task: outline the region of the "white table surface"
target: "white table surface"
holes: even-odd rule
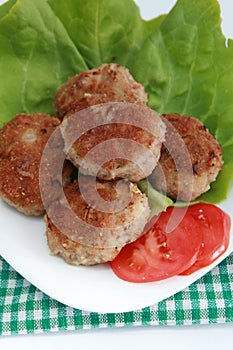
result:
[[[232,349],[233,343],[233,324],[217,324],[217,325],[174,327],[146,327],[114,329],[101,329],[70,332],[51,333],[39,335],[11,336],[6,336],[0,337],[0,350],[22,349],[26,350],[65,349],[74,349],[119,350],[119,348],[136,350],[144,348],[151,349],[173,350],[180,349],[197,350],[208,349],[212,350],[219,349]],[[147,19],[169,11],[176,1],[174,0],[134,0],[140,6],[142,16]],[[227,38],[233,38],[233,0],[219,0],[221,7],[223,21],[222,28],[224,33]],[[0,4],[4,2],[4,0],[0,0]],[[190,0],[190,3],[195,0]]]

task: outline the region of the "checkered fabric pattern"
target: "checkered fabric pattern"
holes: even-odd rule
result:
[[[233,254],[210,272],[189,287],[169,298],[154,305],[138,310],[130,312],[111,314],[101,314],[83,311],[66,306],[52,299],[43,293],[31,284],[10,267],[6,261],[0,257],[0,334],[2,335],[38,333],[97,328],[123,327],[149,325],[153,326],[160,325],[185,325],[219,323],[233,322]]]

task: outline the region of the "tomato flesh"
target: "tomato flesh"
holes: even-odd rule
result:
[[[203,237],[201,247],[197,259],[193,265],[188,269],[180,274],[184,275],[188,275],[196,271],[201,268],[209,265],[217,259],[221,255],[225,252],[229,244],[229,234],[230,230],[231,222],[229,215],[227,214],[218,207],[214,205],[201,203],[189,207],[188,210],[189,214],[198,222],[201,228]]]
[[[152,219],[152,223],[148,226],[144,234],[137,240],[125,246],[114,260],[110,264],[115,274],[121,279],[132,282],[149,282],[161,280],[177,275],[191,267],[197,259],[202,241],[202,233],[198,224],[191,214],[187,210],[187,208],[179,208],[169,207],[166,212],[162,212],[158,217]],[[169,233],[167,232],[168,226],[173,226]],[[152,227],[148,229],[150,225]]]

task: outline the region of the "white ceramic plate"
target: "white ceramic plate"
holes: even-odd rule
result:
[[[231,231],[231,240],[228,250],[214,264],[195,273],[190,276],[179,276],[159,282],[140,284],[127,283],[118,279],[107,265],[91,267],[75,267],[67,264],[60,258],[50,256],[45,236],[45,224],[41,218],[30,218],[23,215],[8,206],[0,200],[0,253],[7,262],[25,278],[42,291],[53,298],[67,305],[84,310],[100,312],[121,312],[134,310],[151,305],[168,297],[183,289],[198,279],[209,271],[233,251],[233,231]],[[233,221],[233,185],[227,199],[220,207],[230,214]],[[151,0],[144,1],[136,1],[141,7],[146,17],[148,12],[153,17],[158,14],[147,10],[152,8],[155,3]],[[161,9],[161,13],[169,10],[171,5],[175,1],[167,1],[167,7]]]
[[[120,312],[133,310],[153,304],[170,296],[183,289],[205,274],[221,261],[233,251],[233,230],[231,233],[231,240],[228,250],[213,264],[189,276],[178,276],[159,282],[141,284],[127,283],[117,278],[108,265],[104,265],[92,267],[77,267],[68,265],[61,258],[50,256],[45,235],[45,224],[41,218],[35,218],[27,217],[17,212],[0,200],[0,210],[1,214],[0,221],[0,253],[12,266],[16,270],[29,281],[45,293],[55,299],[70,306],[84,310],[102,312]],[[228,199],[221,204],[222,208],[231,215],[233,221],[233,185],[232,187]]]

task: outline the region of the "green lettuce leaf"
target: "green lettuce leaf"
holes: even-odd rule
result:
[[[130,62],[140,50],[145,38],[154,30],[159,27],[163,17],[149,21],[142,20],[137,5],[131,0],[124,1],[114,0],[109,1],[93,0],[83,1],[68,0],[64,1],[58,0],[11,0],[0,7],[0,70],[1,74],[0,93],[1,123],[11,119],[16,113],[37,111],[53,113],[52,104],[57,87],[71,76],[89,68],[98,67],[101,63],[115,62],[130,67]]]
[[[1,74],[0,85],[0,99],[1,123],[13,117],[16,113],[23,112],[33,112],[38,111],[52,113],[52,105],[56,88],[71,74],[88,68],[84,59],[81,55],[62,24],[58,19],[46,1],[42,0],[40,1],[20,0],[15,2],[3,16],[0,21],[0,70]]]
[[[132,0],[126,0],[122,1],[114,0],[109,1],[101,0],[77,1],[71,0],[61,1],[47,0],[54,13],[63,24],[70,37],[81,54],[84,58],[89,68],[97,67],[102,63],[111,62],[115,62],[129,67],[131,63],[134,59],[136,54],[141,50],[142,44],[149,34],[158,28],[164,16],[161,16],[150,21],[143,21],[140,15],[139,9]]]
[[[160,113],[173,112],[190,115],[200,119],[221,144],[223,149],[224,168],[218,177],[217,181],[212,184],[210,190],[198,199],[218,203],[226,197],[233,175],[233,50],[233,43],[230,39],[226,47],[226,40],[221,31],[221,20],[219,3],[214,0],[196,1],[192,3],[192,11],[190,11],[190,2],[186,0],[178,0],[176,5],[163,21],[159,29],[151,34],[145,42],[140,53],[137,57],[131,70],[137,79],[145,86],[150,98],[149,105]]]
[[[150,219],[154,216],[159,214],[160,212],[165,211],[167,207],[174,205],[173,201],[171,199],[154,189],[150,182],[146,179],[140,180],[137,184],[142,193],[146,194],[148,198],[149,204],[151,211],[149,220]]]
[[[0,19],[6,15],[10,10],[14,4],[15,4],[17,0],[9,0],[3,4],[2,5],[1,7],[0,5]]]
[[[69,77],[83,70],[96,67],[102,63],[115,62],[126,66],[138,81],[144,85],[149,96],[149,105],[160,113],[174,112],[189,114],[201,119],[222,145],[224,158],[224,168],[209,192],[203,195],[200,199],[211,202],[218,202],[225,198],[233,175],[233,44],[230,39],[227,44],[221,30],[221,21],[218,0],[195,0],[190,11],[190,0],[178,0],[175,6],[168,15],[146,21],[141,18],[139,10],[133,0],[33,0],[11,0],[0,7],[0,124],[4,123],[20,112],[42,112],[53,113],[53,101],[56,90]]]

